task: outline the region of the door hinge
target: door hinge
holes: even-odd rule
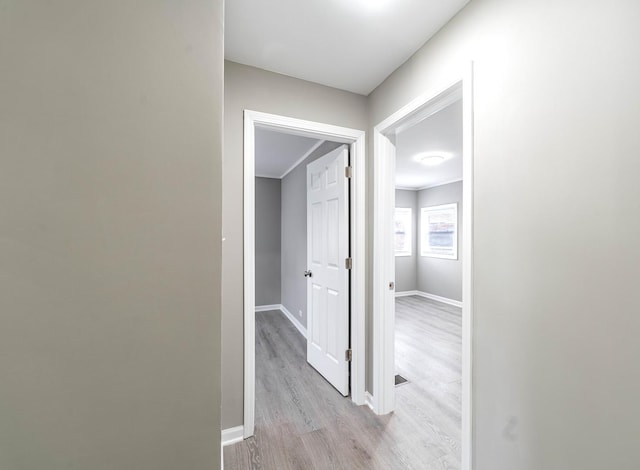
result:
[[[345,359],[347,362],[351,362],[352,360],[352,349],[347,349],[345,352]]]
[[[352,268],[353,262],[351,257],[345,259],[345,267],[347,270],[351,270]]]
[[[345,177],[348,178],[352,178],[353,171],[351,166],[346,166],[345,169]]]

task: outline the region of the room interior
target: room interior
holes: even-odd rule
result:
[[[255,148],[255,205],[256,222],[255,231],[256,253],[255,257],[256,269],[255,302],[257,311],[279,310],[291,321],[302,334],[306,336],[307,318],[307,282],[302,273],[307,270],[306,195],[306,168],[308,164],[341,145],[340,143],[305,137],[264,129],[257,129]]]
[[[448,456],[451,467],[459,469],[461,436],[462,326],[462,249],[462,186],[463,171],[462,156],[462,102],[459,100],[396,135],[395,246],[395,327],[396,409],[424,410],[425,426],[438,430],[444,438],[437,444],[440,454]],[[441,240],[442,235],[451,236],[451,232],[430,232],[429,214],[441,210],[451,210],[450,205],[455,205],[455,240]],[[438,252],[431,252],[429,236],[435,247]]]
[[[447,204],[457,204],[458,243],[463,236],[462,229],[463,202],[462,193],[462,101],[457,101],[414,126],[399,133],[396,137],[396,209],[411,209],[411,232],[407,235],[411,240],[409,252],[397,252],[395,257],[396,265],[396,296],[417,292],[423,295],[431,295],[433,299],[452,301],[454,305],[460,306],[462,301],[462,268],[461,251],[457,246],[455,259],[438,258],[421,253],[422,237],[422,212],[424,208]]]

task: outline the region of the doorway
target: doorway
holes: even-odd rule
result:
[[[461,367],[461,469],[471,469],[471,397],[473,288],[472,272],[473,252],[473,153],[472,68],[470,64],[450,79],[414,100],[374,127],[374,237],[373,284],[373,406],[375,413],[386,414],[394,411],[396,405],[395,394],[395,294],[396,280],[394,239],[396,140],[399,134],[458,101],[462,101],[462,203],[464,210],[461,222],[461,229],[465,235],[461,244],[462,270]]]
[[[256,300],[255,203],[256,188],[255,153],[256,130],[260,129],[276,131],[298,136],[347,144],[351,158],[351,177],[349,193],[349,201],[351,244],[351,293],[349,304],[351,314],[349,322],[349,340],[351,351],[351,373],[350,384],[352,401],[359,405],[364,404],[364,345],[365,329],[364,316],[365,294],[365,242],[364,223],[365,211],[364,188],[364,153],[365,135],[363,131],[253,111],[245,110],[244,117],[244,301],[244,416],[243,435],[245,439],[253,435],[255,426],[255,312]]]

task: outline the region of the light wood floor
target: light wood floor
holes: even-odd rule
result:
[[[348,399],[343,397],[305,362],[306,341],[279,311],[256,314],[256,427],[254,437],[224,448],[224,470],[268,469],[273,470],[299,469],[304,470],[354,469],[381,470],[409,469],[424,470],[456,470],[460,469],[461,309],[418,297],[403,297],[396,300],[396,370],[410,382],[396,387],[396,412],[385,416],[377,416],[366,406],[357,407]]]

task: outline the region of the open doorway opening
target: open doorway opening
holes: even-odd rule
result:
[[[363,179],[364,132],[340,127],[245,110],[244,183],[244,275],[245,385],[243,438],[253,436],[256,420],[256,379],[265,390],[286,382],[288,373],[291,391],[294,395],[298,389],[292,381],[301,358],[312,365],[341,395],[349,395],[356,404],[364,404],[364,243],[355,243],[364,237],[364,183]],[[262,359],[275,352],[274,346],[286,344],[294,346],[290,351],[300,356],[288,362],[289,371],[279,366],[269,372],[265,369],[256,374],[256,353],[260,352]],[[344,315],[329,320],[338,310]],[[293,407],[300,397],[292,396]],[[298,350],[304,344],[306,354]],[[274,407],[263,406],[265,412]]]
[[[462,117],[462,103],[460,99],[395,135],[396,156],[394,240],[395,262],[395,413],[420,414],[426,421],[423,429],[438,429],[438,439],[432,438],[432,446],[438,449],[439,458],[453,468],[460,468],[461,407],[462,275],[463,210]]]
[[[471,468],[471,422],[473,278],[473,150],[472,69],[470,64],[462,69],[451,73],[448,80],[431,86],[428,91],[374,127],[374,239],[373,280],[373,408],[379,415],[401,410],[397,396],[405,385],[396,388],[396,372],[404,366],[396,363],[396,331],[401,332],[408,310],[424,311],[430,308],[439,321],[431,320],[431,333],[437,337],[412,340],[431,343],[421,354],[447,356],[449,371],[428,369],[438,362],[432,358],[431,365],[419,360],[420,370],[415,370],[405,361],[405,373],[416,377],[417,382],[428,382],[441,388],[440,394],[447,397],[449,405],[438,405],[443,409],[449,406],[453,419],[449,419],[451,433],[458,436],[458,450],[453,456],[464,470]],[[411,155],[419,166],[441,160],[442,174],[432,171],[430,176],[440,179],[410,188],[414,193],[401,209],[413,209],[398,212],[411,227],[413,262],[396,257],[396,193],[401,201],[406,195],[396,191],[396,168],[403,169],[403,146],[407,146],[413,131],[418,138],[425,131],[418,126],[446,117],[447,113],[455,115],[461,134],[461,172],[446,175],[446,166],[456,167],[454,157],[444,149],[426,148]],[[399,237],[397,250],[409,253],[407,237]],[[434,330],[434,324],[444,327],[445,319],[449,343],[442,342],[443,333]],[[406,264],[416,267],[412,285],[406,276]],[[455,403],[459,403],[460,415],[456,418]],[[397,316],[396,301],[404,311]],[[455,377],[456,370],[460,370],[458,386]],[[433,347],[439,342],[440,349]]]

